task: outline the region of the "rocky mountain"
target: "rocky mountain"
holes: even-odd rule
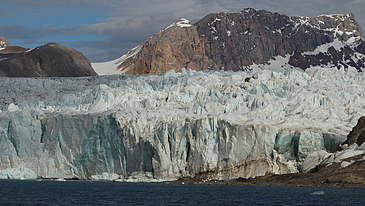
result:
[[[16,54],[22,53],[26,51],[27,49],[22,47],[16,46],[11,45],[9,41],[3,36],[1,36],[0,39],[0,60],[4,60]]]
[[[311,52],[300,52],[296,51],[290,58],[288,62],[291,66],[300,68],[304,70],[312,66],[330,65],[330,66],[339,68],[343,67],[346,69],[349,67],[355,67],[360,73],[365,67],[365,41],[361,38],[353,38],[345,42],[341,42],[337,40],[333,42],[318,47],[315,51]]]
[[[332,42],[336,39],[342,41],[346,41],[353,37],[357,37],[362,36],[362,31],[353,14],[339,15],[329,15],[310,18],[306,17],[291,17],[276,13],[248,8],[236,13],[218,13],[208,15],[198,22],[195,25],[205,46],[205,52],[207,56],[219,65],[222,69],[238,71],[253,64],[264,64],[278,55],[283,56],[297,52],[314,51],[318,46]]]
[[[106,63],[93,64],[94,68],[101,73],[127,73],[140,74],[165,72],[166,70],[161,67],[175,68],[177,72],[183,67],[196,70],[215,69],[231,70],[235,71],[242,70],[250,70],[263,67],[273,61],[284,58],[284,60],[275,64],[282,68],[296,67],[304,70],[312,66],[316,66],[355,67],[360,71],[364,64],[364,55],[362,31],[353,14],[335,15],[324,15],[310,18],[306,17],[291,17],[281,14],[249,8],[240,12],[218,13],[209,14],[192,26],[187,20],[179,20],[154,35],[143,43],[116,60]],[[326,49],[313,53],[317,48],[327,44]],[[327,46],[333,42],[337,42],[336,46]],[[179,22],[186,22],[183,27]],[[337,50],[338,46],[341,50]]]
[[[65,77],[88,76],[94,76],[98,74],[93,69],[89,60],[81,53],[71,48],[54,43],[49,43],[46,45],[38,47],[34,49],[26,49],[21,47],[13,46],[2,38],[3,49],[0,50],[0,76],[5,77]]]
[[[196,29],[189,21],[183,18],[181,18],[162,30],[161,30],[138,46],[132,49],[119,58],[106,64],[93,64],[93,67],[97,70],[105,70],[101,73],[112,74],[118,71],[119,74],[139,74],[160,73],[164,73],[171,69],[175,69],[178,73],[183,68],[191,68],[198,71],[205,68],[212,69],[218,69],[214,62],[205,55],[205,51],[204,44],[202,44]]]

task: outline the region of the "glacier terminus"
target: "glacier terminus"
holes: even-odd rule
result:
[[[1,78],[0,103],[0,179],[66,178],[106,180],[141,181],[155,181],[176,179],[182,177],[192,177],[206,179],[231,179],[241,177],[255,177],[271,173],[276,174],[294,173],[302,171],[303,163],[308,154],[317,149],[333,152],[346,137],[359,118],[365,114],[365,73],[359,73],[353,68],[345,69],[312,67],[303,72],[298,70],[260,70],[235,72],[231,71],[195,71],[182,69],[181,74],[171,70],[165,74],[131,75],[120,75],[68,78]]]

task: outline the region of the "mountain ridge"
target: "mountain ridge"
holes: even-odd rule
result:
[[[251,8],[247,8],[239,12],[217,13],[208,14],[199,21],[194,24],[194,28],[190,27],[181,29],[180,34],[185,33],[187,39],[182,40],[174,37],[173,33],[167,33],[171,36],[167,37],[166,31],[175,23],[158,32],[137,47],[141,47],[145,48],[145,43],[150,41],[150,39],[159,39],[163,33],[165,39],[168,38],[170,42],[166,41],[162,48],[168,47],[173,48],[179,40],[181,45],[199,45],[199,52],[192,50],[178,50],[179,55],[175,55],[173,51],[168,51],[163,55],[159,55],[155,52],[160,49],[141,51],[136,52],[132,59],[128,58],[128,53],[132,53],[132,49],[118,59],[125,61],[110,61],[108,67],[109,74],[123,74],[125,70],[131,66],[138,69],[132,74],[160,73],[164,73],[172,67],[160,69],[160,65],[170,65],[167,63],[173,61],[167,56],[175,56],[174,60],[184,62],[179,64],[174,64],[177,73],[183,68],[197,70],[211,69],[216,70],[220,69],[237,71],[240,70],[251,70],[253,65],[263,65],[279,56],[293,55],[296,52],[302,53],[315,50],[319,46],[330,43],[336,40],[345,42],[354,37],[362,39],[362,30],[352,13],[340,15],[323,15],[316,17],[290,17],[283,14],[274,13],[263,10],[256,10]],[[285,62],[286,68],[295,67],[304,70],[308,68],[308,64],[304,65],[299,65],[294,63],[294,59],[290,57],[291,61]],[[102,63],[96,63],[92,65],[98,73],[102,73],[106,65]],[[355,66],[359,70],[363,66],[362,62],[349,65],[345,64],[348,59],[341,61],[345,68],[349,66]],[[149,63],[156,61],[154,58],[159,58],[159,62],[158,66]],[[136,65],[135,63],[144,61],[148,62],[145,65],[141,64]],[[186,29],[190,29],[190,33],[186,34]],[[311,66],[317,66],[322,64],[314,64]],[[360,54],[365,53],[361,49]],[[189,64],[192,60],[195,64]],[[198,32],[198,38],[195,36]],[[129,66],[127,62],[131,62]],[[204,52],[200,51],[203,48]]]
[[[9,42],[0,52],[0,76],[3,77],[63,77],[86,76],[96,76],[97,74],[93,69],[89,60],[81,53],[71,48],[55,43],[51,43],[31,49],[27,49],[17,46],[11,46]]]

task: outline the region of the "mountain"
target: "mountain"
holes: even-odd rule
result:
[[[312,66],[327,66],[335,67],[339,69],[343,67],[344,68],[352,67],[356,68],[359,72],[363,71],[365,67],[365,41],[361,38],[357,38],[353,37],[346,41],[340,41],[336,39],[332,42],[318,47],[312,52],[301,52],[296,51],[292,56],[291,54],[288,64],[294,67],[300,68],[304,70]]]
[[[339,15],[329,15],[310,18],[306,17],[291,17],[276,13],[248,8],[236,13],[223,13],[209,14],[195,24],[201,38],[205,45],[206,55],[215,62],[223,69],[237,71],[253,64],[263,64],[277,56],[283,56],[297,52],[314,51],[318,46],[332,42],[335,40],[346,41],[353,37],[362,37],[362,31],[353,14]]]
[[[180,18],[164,29],[159,31],[154,35],[138,46],[132,49],[116,60],[106,63],[97,63],[93,64],[94,69],[98,71],[104,71],[100,74],[113,74],[116,72],[119,74],[138,74],[163,73],[175,68],[177,72],[180,72],[182,68],[192,68],[199,71],[204,68],[214,69],[218,69],[212,60],[209,60],[205,53],[204,44],[201,43],[197,30],[189,21],[183,18]]]
[[[16,46],[11,45],[9,41],[4,36],[0,36],[0,60],[3,60],[7,59],[12,56],[16,54],[19,54],[24,52],[28,49],[22,47]]]
[[[362,31],[353,14],[335,15],[324,15],[310,18],[306,17],[291,17],[281,14],[249,8],[240,12],[218,13],[209,14],[192,26],[188,20],[183,20],[189,26],[179,27],[176,22],[158,32],[146,41],[112,62],[92,64],[96,71],[100,73],[119,74],[124,73],[143,74],[165,72],[159,68],[163,65],[169,68],[174,68],[178,72],[182,68],[197,70],[216,69],[237,71],[268,68],[272,69],[291,68],[298,68],[304,70],[311,66],[342,67],[347,68],[351,66],[356,68],[360,71],[364,64],[364,55]],[[327,45],[326,50],[314,51],[321,46]]]
[[[54,43],[49,43],[46,45],[40,46],[34,49],[27,49],[16,46],[11,46],[10,43],[4,43],[3,47],[0,51],[0,76],[5,77],[65,77],[88,76],[94,76],[98,74],[93,69],[89,60],[81,53],[73,49]],[[1,42],[6,42],[3,37],[2,38]]]
[[[0,51],[4,49],[9,46],[12,46],[8,40],[7,41],[6,37],[2,36],[0,36]]]

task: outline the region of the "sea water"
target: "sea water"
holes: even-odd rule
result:
[[[277,205],[364,205],[364,199],[365,189],[341,188],[311,188],[287,187],[236,186],[206,185],[190,185],[159,183],[129,183],[107,182],[75,181],[67,181],[63,182],[55,181],[32,181],[10,180],[0,180],[0,205]]]

